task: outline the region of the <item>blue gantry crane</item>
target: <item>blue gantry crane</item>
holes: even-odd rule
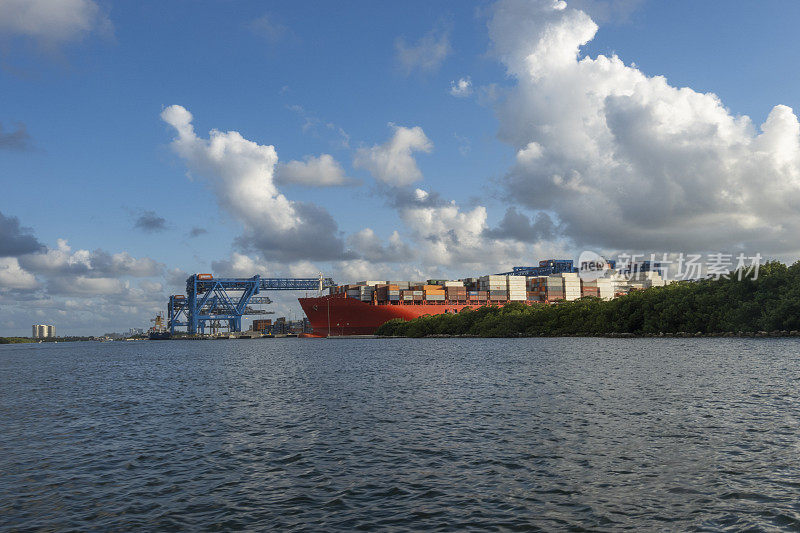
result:
[[[168,328],[173,335],[176,327],[186,327],[189,334],[204,333],[207,323],[227,323],[230,332],[241,331],[241,319],[243,315],[257,315],[270,314],[274,312],[249,307],[252,305],[262,305],[271,303],[270,297],[257,296],[261,291],[282,290],[322,290],[335,285],[334,281],[321,275],[317,278],[263,278],[257,275],[250,278],[215,278],[210,274],[194,274],[186,280],[186,295],[170,295],[168,306]]]

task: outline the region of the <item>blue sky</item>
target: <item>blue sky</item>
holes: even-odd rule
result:
[[[483,274],[555,255],[576,256],[582,250],[675,252],[741,250],[792,260],[798,256],[792,233],[800,224],[794,205],[800,179],[794,114],[777,105],[798,109],[798,53],[794,28],[800,9],[795,3],[663,2],[624,0],[559,2],[555,1],[351,3],[211,1],[121,2],[97,0],[11,0],[0,4],[0,178],[0,240],[0,334],[27,334],[31,322],[55,322],[63,333],[96,333],[144,326],[190,271],[240,275],[313,275],[320,270],[342,282]],[[194,137],[181,137],[176,126],[161,115],[175,105],[190,113]],[[225,134],[226,157],[216,161],[208,142],[211,129]],[[298,312],[292,295],[278,297],[278,312]],[[609,67],[597,58],[617,55],[621,63]],[[768,136],[761,126],[770,116],[775,124]],[[307,166],[324,155],[327,167]],[[277,161],[263,155],[273,145]]]

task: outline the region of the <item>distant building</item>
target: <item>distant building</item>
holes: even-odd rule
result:
[[[51,338],[56,336],[56,331],[54,325],[32,325],[32,338],[36,339]]]

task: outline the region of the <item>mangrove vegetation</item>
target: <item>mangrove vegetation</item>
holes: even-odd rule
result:
[[[761,266],[756,277],[732,274],[726,278],[679,282],[639,291],[609,301],[587,296],[575,301],[544,304],[509,303],[502,307],[490,306],[474,310],[465,309],[453,314],[428,315],[409,321],[398,319],[387,322],[378,329],[377,334],[383,336],[421,337],[443,335],[493,337],[539,336],[592,336],[686,334],[699,335],[776,333],[781,334],[797,334],[800,329],[800,261],[790,266],[774,261]]]

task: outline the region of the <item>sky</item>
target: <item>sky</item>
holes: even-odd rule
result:
[[[59,334],[87,335],[147,326],[171,294],[183,293],[186,276],[197,271],[232,276],[330,276],[339,281],[451,278],[499,272],[552,257],[576,258],[584,249],[604,253],[748,253],[793,262],[800,256],[800,129],[796,113],[800,79],[794,21],[800,16],[799,3],[770,1],[751,3],[627,0],[529,0],[349,3],[236,1],[0,0],[0,335],[29,335],[31,323],[55,323]],[[276,314],[301,318],[296,293],[274,293]]]

